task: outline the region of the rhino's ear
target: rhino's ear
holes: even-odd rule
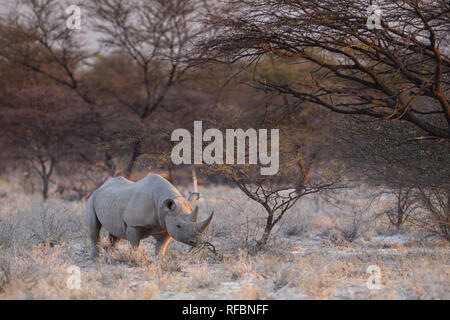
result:
[[[163,209],[167,211],[174,211],[175,207],[176,209],[176,204],[174,200],[170,199],[166,199],[163,203]]]
[[[198,192],[194,192],[193,194],[191,191],[187,197],[187,201],[191,202],[191,204],[193,204],[198,200],[200,196]]]

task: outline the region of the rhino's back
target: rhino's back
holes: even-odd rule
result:
[[[136,182],[136,190],[139,190],[139,192],[146,193],[155,197],[156,198],[160,198],[164,200],[170,198],[180,197],[181,195],[179,192],[169,181],[157,174],[151,174]]]

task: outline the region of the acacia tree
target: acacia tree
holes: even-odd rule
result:
[[[287,94],[342,114],[365,115],[375,118],[408,121],[422,130],[430,137],[450,139],[450,108],[448,100],[450,60],[447,47],[449,23],[448,18],[449,3],[443,0],[431,1],[408,0],[404,1],[383,1],[377,4],[382,8],[381,29],[371,29],[367,27],[369,1],[351,0],[338,2],[331,0],[319,1],[272,0],[243,1],[241,12],[227,16],[212,16],[208,22],[220,30],[215,37],[203,43],[203,48],[212,51],[211,59],[232,62],[242,59],[256,58],[266,55],[275,55],[301,63],[307,61],[317,66],[314,71],[289,83],[265,82],[264,87],[274,92]]]
[[[86,141],[95,129],[90,114],[76,98],[71,91],[55,86],[41,86],[37,85],[20,89],[9,94],[0,113],[1,136],[0,142],[5,151],[5,157],[17,161],[26,161],[40,178],[42,182],[42,196],[45,201],[48,197],[52,177],[58,164],[68,160],[72,161],[81,160],[77,155],[82,152]]]
[[[445,219],[429,218],[424,212],[428,212],[428,216],[436,216],[436,210],[432,210],[437,193],[441,201],[444,193],[448,193],[447,207],[450,205],[450,194],[449,189],[450,173],[448,169],[450,165],[450,151],[447,140],[423,139],[411,138],[422,134],[418,128],[409,123],[389,122],[356,119],[347,119],[336,131],[336,144],[341,151],[340,159],[347,164],[348,170],[351,174],[383,190],[381,194],[389,195],[395,200],[385,212],[390,222],[398,229],[407,220],[421,227],[431,223],[426,229],[427,231],[438,230],[446,230],[439,227],[441,223],[445,226]],[[433,206],[424,205],[424,194],[432,199]],[[439,210],[444,213],[442,206]],[[442,233],[444,239],[446,233]],[[439,206],[443,204],[439,201]]]
[[[139,156],[144,153],[143,144],[146,128],[152,115],[162,104],[168,92],[172,86],[182,80],[185,73],[193,65],[189,62],[193,57],[191,52],[193,39],[209,31],[198,23],[201,17],[215,9],[212,5],[202,0],[189,1],[173,0],[168,1],[156,0],[147,1],[139,0],[126,1],[112,0],[83,0],[78,2],[83,14],[89,12],[89,19],[82,17],[82,30],[70,30],[65,26],[68,16],[64,13],[70,2],[54,0],[25,0],[3,23],[0,56],[7,60],[23,66],[34,72],[44,75],[58,84],[74,90],[91,108],[92,114],[99,122],[98,135],[99,143],[108,146],[110,134],[105,123],[105,107],[112,104],[122,106],[121,113],[127,113],[136,117],[138,125],[129,135],[130,155],[122,173],[127,176],[131,175]],[[104,56],[90,50],[83,38],[88,30],[97,32],[101,46],[108,54],[112,52],[124,57],[126,62],[131,62],[132,77],[125,88],[111,85],[116,79],[122,76],[119,69],[99,87],[93,87],[88,67],[94,65]],[[108,175],[115,175],[119,170],[109,149],[104,147],[104,166]],[[86,159],[94,165],[98,162],[86,155]]]
[[[134,137],[131,142],[131,155],[125,169],[125,174],[130,175],[135,167],[138,157],[144,153],[143,149],[145,134],[145,127],[149,125],[148,121],[152,115],[162,104],[169,90],[176,84],[183,80],[185,73],[192,67],[191,60],[193,40],[209,31],[198,24],[199,20],[213,7],[205,1],[159,0],[148,1],[136,0],[129,1],[111,0],[92,1],[85,2],[91,13],[91,22],[95,31],[99,32],[102,36],[100,40],[106,47],[124,54],[129,57],[137,70],[134,86],[134,90],[126,92],[120,89],[115,91],[110,87],[104,86],[104,92],[121,104],[138,119],[140,128],[133,133]]]
[[[368,123],[368,119],[387,120],[388,125],[372,123],[365,132],[372,137],[357,141],[360,148],[369,151],[362,158],[375,165],[370,170],[381,174],[371,175],[397,187],[406,182],[407,187],[440,188],[447,193],[447,213],[450,207],[450,188],[448,184],[448,143],[450,136],[449,78],[450,62],[448,44],[448,30],[450,26],[448,18],[449,3],[443,0],[431,1],[410,0],[400,1],[383,1],[375,3],[381,10],[380,28],[368,28],[369,8],[375,1],[293,0],[250,0],[241,2],[241,12],[225,16],[211,16],[208,22],[218,29],[217,36],[201,43],[199,48],[210,51],[210,60],[228,63],[244,60],[256,63],[262,56],[274,56],[309,67],[290,81],[268,81],[264,79],[256,79],[256,86],[264,90],[287,95],[346,116],[341,123],[360,123],[361,128]],[[371,146],[377,146],[375,153]]]
[[[223,170],[247,197],[260,204],[265,210],[267,215],[263,232],[261,238],[257,240],[257,249],[263,248],[267,243],[274,227],[293,206],[303,197],[307,195],[337,188],[339,184],[337,177],[327,176],[311,178],[314,160],[306,162],[299,148],[295,153],[295,167],[287,166],[282,169],[282,177],[262,177],[257,175],[248,168],[236,167]]]
[[[16,7],[7,16],[0,19],[0,56],[3,61],[18,70],[22,69],[31,74],[35,74],[41,83],[48,84],[50,88],[54,85],[71,90],[84,101],[91,114],[91,118],[97,125],[95,143],[105,144],[109,135],[104,126],[101,102],[96,100],[83,80],[81,70],[94,55],[88,50],[84,50],[83,32],[72,30],[66,27],[67,17],[64,10],[69,6],[64,2],[52,0],[48,1],[32,0],[26,0],[17,3]],[[108,175],[113,175],[116,170],[112,155],[106,150],[104,150],[101,161],[87,153],[81,156],[93,166],[101,168]]]
[[[256,240],[256,251],[266,246],[275,227],[283,218],[303,197],[316,193],[330,191],[345,187],[345,180],[337,166],[330,161],[332,153],[327,142],[329,133],[328,127],[318,125],[317,120],[322,117],[316,114],[305,106],[301,107],[304,111],[295,117],[286,117],[284,113],[279,113],[279,103],[284,104],[290,101],[282,99],[278,104],[275,100],[268,104],[266,112],[262,113],[257,109],[252,111],[253,116],[245,119],[251,119],[249,123],[244,124],[245,120],[240,122],[241,127],[248,127],[251,123],[253,127],[274,128],[279,130],[279,171],[271,175],[261,175],[261,168],[265,166],[260,162],[256,164],[225,164],[206,166],[206,172],[219,173],[230,180],[249,198],[264,208],[266,214],[264,227],[260,238]],[[252,149],[245,150],[246,163],[249,163]],[[272,151],[272,135],[267,143]],[[264,146],[259,143],[258,148],[259,153]],[[252,143],[249,137],[247,145]]]

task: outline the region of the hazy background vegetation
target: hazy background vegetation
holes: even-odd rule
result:
[[[401,293],[399,282],[380,298],[449,298],[448,247],[450,236],[449,140],[450,136],[449,77],[449,4],[445,1],[383,1],[381,29],[367,29],[367,8],[372,1],[275,1],[129,0],[77,1],[81,9],[81,31],[67,28],[66,0],[28,0],[0,2],[0,250],[5,253],[0,269],[0,293],[6,288],[10,297],[42,297],[22,283],[27,271],[19,274],[20,265],[27,270],[39,259],[36,281],[46,281],[45,264],[34,250],[50,250],[61,245],[56,261],[69,254],[69,260],[90,270],[99,266],[87,261],[82,213],[85,199],[109,177],[121,175],[135,181],[150,173],[159,173],[185,192],[192,191],[194,174],[206,209],[223,210],[212,223],[209,239],[226,256],[219,262],[200,254],[186,266],[205,263],[203,273],[186,275],[194,283],[206,281],[203,292],[195,285],[184,288],[198,297],[220,285],[209,278],[211,269],[237,282],[250,298],[329,297],[366,297],[353,291],[341,294],[328,266],[321,269],[330,281],[322,283],[306,270],[325,262],[326,247],[332,246],[336,256],[354,248],[356,257],[375,255],[383,265],[408,265],[414,262],[385,256],[385,248],[420,256],[421,266],[409,266],[410,270],[432,269],[433,279],[403,277],[411,290]],[[203,120],[203,129],[214,128],[275,128],[280,129],[280,170],[276,176],[259,176],[259,166],[174,166],[170,159],[172,130],[179,128],[193,129],[194,120]],[[117,265],[116,273],[124,272],[120,263],[139,258],[133,270],[137,272],[152,265],[159,278],[157,285],[147,278],[151,297],[170,298],[163,274],[179,276],[184,269],[171,266],[184,249],[181,244],[172,244],[175,259],[165,267],[135,256],[104,256],[101,263]],[[103,290],[71,296],[57,290],[47,297],[104,297]],[[266,267],[282,254],[287,270]],[[357,263],[344,257],[342,268],[348,273]],[[296,294],[277,295],[279,288],[300,288]],[[359,280],[363,279],[367,262],[356,267]],[[339,285],[347,285],[348,274],[339,274]],[[319,258],[306,261],[315,250],[322,250]],[[418,287],[433,286],[429,297]],[[295,254],[297,246],[303,246],[301,260]],[[237,271],[230,265],[237,261],[244,271]],[[249,273],[251,280],[240,276]]]

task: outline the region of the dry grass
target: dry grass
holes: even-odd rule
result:
[[[9,189],[0,203],[0,299],[221,299],[450,299],[450,256],[448,244],[437,240],[427,241],[414,231],[399,235],[389,236],[386,221],[372,221],[368,218],[371,213],[365,202],[354,194],[352,203],[337,208],[315,199],[305,199],[286,216],[286,220],[274,230],[274,237],[266,251],[251,255],[248,249],[260,234],[264,218],[264,212],[235,189],[217,187],[201,191],[204,200],[200,203],[201,214],[205,216],[213,207],[217,215],[206,237],[223,256],[219,258],[206,249],[191,253],[181,243],[171,242],[164,261],[153,256],[154,245],[151,239],[145,240],[140,251],[134,252],[124,240],[117,249],[103,250],[96,262],[88,258],[88,244],[84,219],[84,203],[53,200],[43,203],[36,197]],[[378,265],[381,270],[381,290],[369,290],[366,285],[368,276],[366,272],[368,265]],[[70,289],[67,284],[71,276],[67,271],[70,266],[80,267],[81,284],[79,289]],[[345,232],[357,227],[357,231],[350,241]],[[354,216],[356,208],[366,208],[364,215]]]

